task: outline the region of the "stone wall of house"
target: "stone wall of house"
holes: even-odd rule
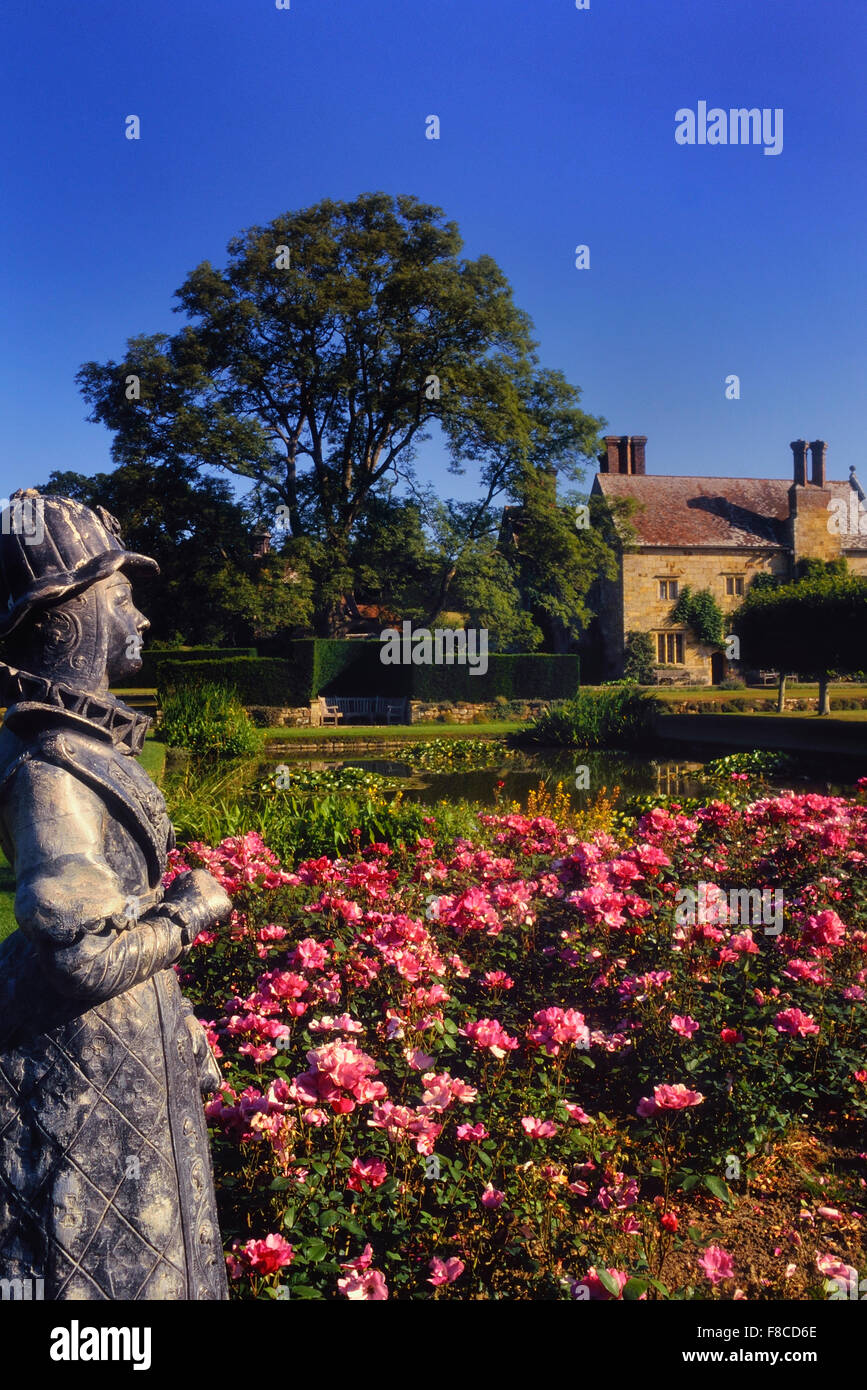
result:
[[[811,485],[793,485],[789,492],[790,519],[789,523],[792,540],[793,564],[807,558],[828,561],[838,558],[841,554],[841,537],[829,527],[831,496],[829,489]]]
[[[784,549],[728,549],[716,550],[645,550],[623,555],[622,627],[619,636],[621,652],[628,632],[634,630],[649,632],[654,636],[661,631],[683,632],[684,636],[684,665],[668,668],[666,674],[683,678],[694,684],[710,684],[712,649],[698,642],[684,624],[673,622],[671,615],[676,600],[659,597],[659,580],[677,579],[680,591],[688,584],[694,591],[709,589],[725,614],[732,613],[741,601],[740,596],[726,595],[726,577],[742,577],[746,591],[756,574],[769,572],[786,578],[789,572],[789,557]]]
[[[600,650],[593,652],[592,659],[598,670],[598,680],[618,679],[623,673],[623,650],[627,629],[624,622],[623,570],[619,569],[617,577],[612,580],[601,578],[594,583],[589,596],[589,604],[591,611],[597,614],[597,624]],[[582,684],[584,666],[582,661]]]

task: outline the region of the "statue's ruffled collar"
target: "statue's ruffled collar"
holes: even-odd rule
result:
[[[77,690],[68,685],[29,673],[0,662],[0,699],[8,705],[4,724],[20,737],[31,736],[42,729],[63,726],[110,742],[120,751],[136,756],[141,750],[152,719],[137,712],[109,694],[99,694]]]

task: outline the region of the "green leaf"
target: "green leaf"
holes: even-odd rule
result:
[[[597,1268],[597,1275],[604,1288],[615,1297],[619,1297],[620,1287],[617,1281],[603,1268]]]
[[[624,1286],[622,1296],[625,1301],[633,1301],[639,1299],[649,1286],[650,1280],[633,1277],[629,1279]]]
[[[317,1263],[324,1260],[329,1250],[323,1240],[315,1238],[304,1243],[301,1252],[306,1259],[313,1263]]]
[[[325,1229],[340,1223],[342,1215],[341,1211],[332,1208],[322,1213],[319,1219],[320,1228]]]
[[[716,1175],[704,1175],[703,1182],[706,1188],[717,1198],[725,1202],[731,1207],[734,1203],[734,1199],[729,1189],[723,1180]]]

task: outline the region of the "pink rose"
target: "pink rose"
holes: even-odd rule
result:
[[[487,1209],[496,1209],[501,1206],[505,1198],[505,1193],[494,1188],[489,1182],[485,1188],[481,1198],[482,1205]]]
[[[559,1127],[551,1121],[544,1121],[534,1117],[527,1116],[521,1119],[521,1124],[526,1133],[532,1138],[541,1139],[551,1137],[557,1134]]]
[[[804,1037],[813,1034],[817,1034],[821,1031],[812,1016],[803,1012],[799,1009],[794,1007],[780,1012],[775,1016],[774,1024],[778,1033]]]
[[[689,1016],[673,1015],[670,1021],[670,1029],[685,1039],[691,1039],[694,1034],[699,1030],[699,1026],[698,1022]]]
[[[456,1257],[450,1257],[444,1261],[437,1257],[433,1257],[430,1262],[431,1275],[427,1281],[436,1287],[451,1283],[459,1278],[465,1267],[464,1262]]]
[[[697,1262],[706,1276],[713,1285],[727,1279],[734,1278],[734,1267],[731,1255],[721,1247],[714,1245],[709,1245]]]
[[[681,1083],[673,1085],[665,1084],[655,1086],[653,1098],[642,1097],[637,1108],[637,1113],[644,1118],[652,1116],[662,1110],[678,1110],[698,1105],[703,1102],[704,1096],[696,1091],[691,1090]]]

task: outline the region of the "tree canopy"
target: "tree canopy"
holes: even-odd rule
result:
[[[190,273],[176,294],[180,331],[130,337],[122,360],[84,363],[77,377],[93,418],[114,431],[113,456],[120,467],[180,471],[218,469],[252,482],[252,507],[285,523],[288,551],[301,557],[313,580],[317,629],[334,632],[342,611],[373,566],[358,541],[376,532],[381,558],[386,535],[401,549],[420,611],[473,605],[473,586],[498,592],[504,632],[531,645],[547,638],[545,624],[583,617],[587,587],[604,556],[599,535],[576,550],[551,518],[556,553],[568,561],[559,574],[541,544],[532,562],[525,551],[516,571],[497,550],[498,514],[504,500],[525,505],[530,536],[538,478],[544,473],[574,484],[605,423],[580,410],[580,391],[559,372],[540,366],[528,316],[514,305],[508,280],[489,254],[466,260],[457,225],[415,197],[370,193],[349,202],[326,201],[251,228],[230,240],[225,269],[204,261]],[[418,448],[437,429],[455,474],[473,470],[480,494],[473,504],[442,501],[415,471]],[[407,500],[417,503],[416,522]]]
[[[867,580],[848,573],[845,560],[829,562],[812,561],[803,568],[801,576],[789,583],[772,586],[752,586],[732,619],[733,630],[741,640],[741,658],[749,665],[778,668],[779,672],[820,679],[820,712],[828,713],[827,684],[831,675],[867,671]]]
[[[142,463],[121,466],[112,473],[88,477],[72,472],[53,471],[42,491],[74,498],[91,507],[102,505],[121,520],[125,545],[132,550],[154,557],[160,565],[160,576],[143,575],[136,579],[136,602],[151,622],[151,638],[205,644],[252,645],[266,635],[302,631],[311,620],[311,580],[301,559],[287,574],[287,562],[276,554],[256,559],[250,537],[256,521],[233,497],[230,485],[223,480],[199,476],[190,463],[171,470]]]

